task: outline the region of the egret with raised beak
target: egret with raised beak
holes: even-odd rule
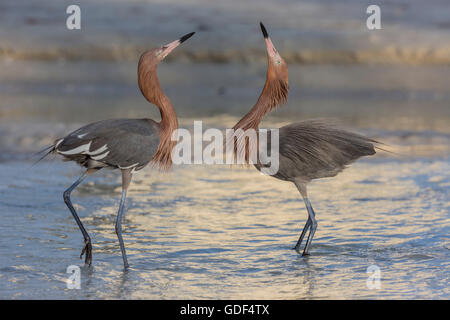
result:
[[[302,196],[308,213],[308,219],[294,248],[298,253],[306,231],[310,231],[304,248],[303,255],[308,255],[313,237],[317,228],[316,216],[307,194],[307,185],[311,180],[315,179],[335,176],[349,164],[362,156],[367,156],[375,154],[374,144],[378,142],[361,135],[343,130],[324,120],[306,120],[287,125],[279,129],[279,170],[272,176],[278,179],[294,183]],[[265,86],[258,100],[251,110],[233,127],[234,131],[240,129],[244,132],[250,129],[258,130],[260,124],[264,116],[269,112],[287,101],[289,88],[288,81],[288,70],[287,65],[276,49],[263,24],[259,23],[266,43],[268,62],[268,66]],[[235,158],[246,159],[248,164],[249,150],[256,150],[256,146],[248,145],[253,142],[241,140],[247,137],[243,134],[237,137]],[[258,160],[254,165],[260,172],[265,166]],[[271,149],[271,138],[267,137],[267,150]]]
[[[53,145],[48,148],[48,153],[56,153],[62,155],[66,161],[74,161],[87,170],[64,192],[64,200],[79,227],[84,238],[84,246],[81,253],[80,258],[85,254],[85,264],[90,266],[92,262],[92,250],[91,239],[78,216],[72,204],[70,197],[72,191],[89,175],[103,168],[120,169],[122,174],[122,193],[115,228],[119,242],[125,269],[129,267],[123,239],[121,223],[127,191],[131,181],[133,172],[140,170],[151,162],[163,169],[170,169],[172,162],[171,154],[176,141],[171,140],[172,133],[178,128],[178,120],[174,109],[169,99],[161,89],[157,75],[157,66],[172,50],[191,37],[194,31],[164,46],[144,52],[141,56],[138,65],[138,82],[140,90],[147,101],[157,106],[161,115],[161,121],[157,122],[151,119],[115,119],[105,120],[89,124],[78,129],[63,138],[56,140]]]

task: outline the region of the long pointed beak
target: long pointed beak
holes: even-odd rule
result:
[[[191,32],[191,33],[185,35],[181,37],[181,38],[167,44],[162,47],[162,53],[161,51],[162,58],[164,58],[172,51],[178,46],[185,41],[195,34],[195,32]]]
[[[260,22],[260,26],[266,43],[267,51],[270,56],[278,55],[278,52],[274,46],[269,36],[265,27],[262,22]]]

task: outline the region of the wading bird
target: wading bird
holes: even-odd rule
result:
[[[171,140],[172,132],[178,128],[178,120],[174,109],[169,99],[161,89],[157,75],[157,65],[174,49],[195,33],[192,32],[162,47],[147,51],[141,55],[138,65],[138,85],[145,99],[159,108],[161,116],[161,121],[157,122],[151,119],[114,119],[95,122],[82,127],[61,139],[57,139],[46,154],[55,153],[62,155],[66,161],[74,161],[87,169],[64,193],[64,200],[80,229],[84,238],[84,246],[81,253],[80,258],[85,254],[85,263],[90,266],[92,262],[92,250],[91,239],[79,218],[71,202],[70,194],[87,176],[103,168],[120,169],[122,174],[122,193],[115,228],[118,238],[125,268],[129,267],[121,230],[121,222],[123,214],[127,190],[131,181],[133,172],[140,170],[151,162],[163,169],[169,169],[172,163],[171,153],[176,141]]]
[[[308,219],[294,248],[298,252],[306,232],[310,231],[304,248],[303,255],[308,255],[312,240],[317,228],[317,223],[314,211],[307,195],[307,184],[314,179],[335,176],[349,164],[360,157],[375,154],[374,145],[376,141],[357,134],[340,129],[323,120],[307,120],[290,124],[279,128],[279,170],[272,176],[278,179],[293,182],[302,196],[308,213]],[[288,70],[287,65],[274,46],[263,24],[259,23],[266,43],[268,60],[268,66],[265,86],[258,100],[251,110],[232,128],[236,131],[241,128],[243,132],[250,129],[257,130],[265,114],[287,101],[288,91]],[[244,134],[237,137],[235,151],[237,156],[248,161],[249,157],[249,150],[256,150],[255,146],[251,146],[248,140],[239,141],[239,139],[247,139]],[[260,172],[263,166],[258,160],[254,165]],[[267,147],[270,151],[270,137]]]

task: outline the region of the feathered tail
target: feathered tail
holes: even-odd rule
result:
[[[36,165],[39,162],[49,155],[55,151],[55,144],[51,144],[53,145],[48,146],[41,150],[33,154],[33,158],[35,156],[39,156],[40,158],[36,161],[34,162],[32,166]]]

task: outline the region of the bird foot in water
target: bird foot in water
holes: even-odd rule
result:
[[[292,248],[292,250],[294,250],[298,253],[300,254],[300,247],[295,246],[295,247]],[[305,250],[302,254],[302,256],[308,256],[310,255],[309,252],[305,252]]]
[[[80,259],[82,259],[83,255],[84,253],[85,255],[85,264],[89,266],[91,266],[92,260],[92,249],[91,240],[89,239],[87,240],[85,240],[85,246],[84,246],[80,255]]]
[[[297,245],[293,247],[292,250],[295,250],[299,255],[301,252],[301,250],[300,245]]]

